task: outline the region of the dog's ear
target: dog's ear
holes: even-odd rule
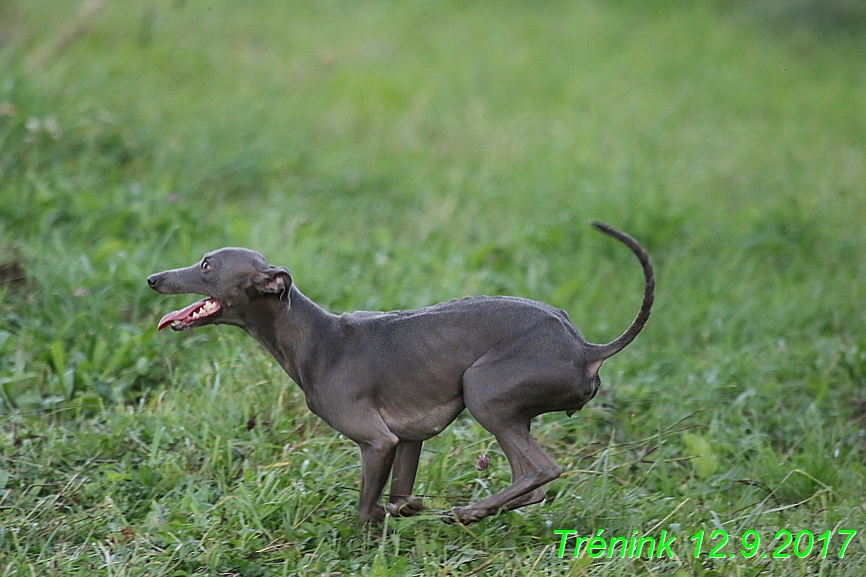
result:
[[[288,302],[289,298],[289,291],[292,285],[292,279],[290,271],[283,267],[275,266],[271,266],[268,271],[264,272],[254,280],[252,287],[259,296],[271,294],[278,294],[281,301]]]

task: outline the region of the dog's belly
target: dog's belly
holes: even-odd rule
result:
[[[419,410],[408,410],[384,405],[379,408],[379,412],[388,429],[402,441],[422,441],[430,438],[440,433],[461,413],[464,408],[462,397],[447,403],[441,404],[431,407],[425,407],[423,411]]]

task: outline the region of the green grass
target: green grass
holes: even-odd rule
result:
[[[0,11],[0,575],[605,575],[863,575],[866,553],[859,533],[839,560],[840,530],[864,530],[866,387],[866,234],[866,69],[863,38],[845,31],[768,24],[736,3],[618,2],[324,2],[160,0],[111,2],[89,20],[77,20],[75,3],[52,0],[6,0]],[[143,281],[150,272],[193,263],[204,251],[227,245],[249,246],[291,269],[300,289],[331,311],[406,308],[471,294],[515,294],[562,306],[591,342],[608,342],[628,325],[640,302],[641,278],[633,255],[587,226],[595,218],[630,232],[649,248],[659,277],[653,319],[636,342],[604,366],[604,391],[577,415],[545,414],[532,427],[538,439],[565,469],[543,503],[465,528],[444,525],[432,515],[388,523],[389,532],[362,524],[355,511],[360,468],[356,447],[307,411],[300,391],[254,342],[230,327],[157,335],[156,319],[187,300],[153,294]],[[435,511],[501,490],[509,481],[508,464],[490,435],[464,415],[425,446],[416,489]],[[619,559],[557,558],[558,528],[614,536],[674,534],[676,560]],[[828,556],[743,559],[740,535],[755,529],[771,554],[777,531],[834,532]],[[731,533],[721,559],[707,558],[717,528]],[[700,560],[689,536],[706,531]],[[482,452],[492,459],[486,472],[472,466]]]

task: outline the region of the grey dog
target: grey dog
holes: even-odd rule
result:
[[[619,338],[605,345],[587,343],[563,311],[540,302],[514,297],[466,297],[416,310],[350,313],[337,316],[325,311],[298,291],[287,268],[269,265],[260,253],[243,248],[224,248],[207,254],[195,265],[148,276],[149,287],[163,294],[195,293],[208,297],[162,318],[157,327],[184,330],[210,324],[237,325],[265,347],[304,393],[309,409],[360,447],[362,470],[359,514],[365,521],[380,522],[388,512],[397,517],[415,514],[424,507],[412,494],[422,442],[438,434],[466,408],[481,425],[493,434],[511,464],[512,485],[475,503],[443,512],[444,520],[469,524],[504,509],[510,510],[544,500],[544,484],[560,476],[562,469],[541,449],[530,434],[530,419],[545,412],[564,411],[570,416],[596,395],[601,383],[598,373],[604,361],[624,348],[639,334],[649,317],[654,295],[654,277],[647,253],[635,239],[603,223],[593,222],[594,227],[626,244],[640,260],[646,282],[639,315]],[[378,503],[390,473],[392,491],[386,508]]]

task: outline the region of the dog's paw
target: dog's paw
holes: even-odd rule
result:
[[[394,501],[387,504],[386,507],[387,512],[393,517],[407,517],[415,515],[425,509],[421,497],[408,496],[410,497],[401,497]]]
[[[465,506],[463,507],[454,507],[453,509],[446,511],[442,511],[439,513],[443,522],[447,524],[456,524],[469,525],[469,524],[480,520],[487,516],[487,515],[472,506]]]
[[[385,508],[379,505],[375,505],[369,508],[359,510],[359,514],[364,521],[370,523],[379,523],[383,522],[386,515]]]

